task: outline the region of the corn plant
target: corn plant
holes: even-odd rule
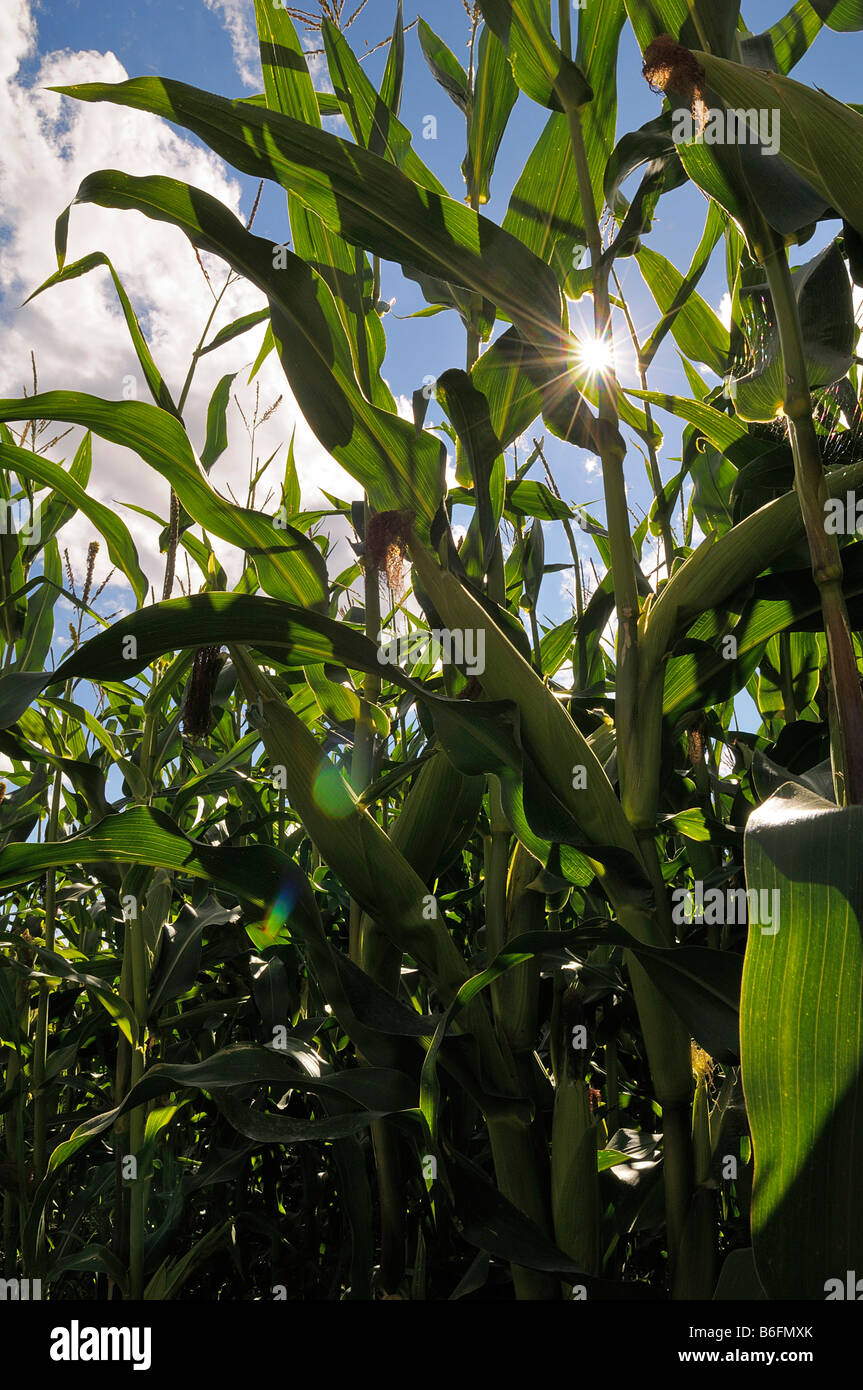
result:
[[[158,76],[56,89],[66,98],[136,108],[183,126],[242,174],[284,189],[291,238],[274,243],[205,192],[167,177],[93,171],[56,222],[57,271],[35,293],[107,265],[152,402],[52,390],[0,401],[4,516],[39,516],[38,529],[3,527],[0,708],[7,794],[0,808],[3,1274],[43,1279],[55,1298],[825,1298],[863,1263],[863,1218],[853,1184],[861,1152],[861,921],[855,852],[863,800],[862,569],[856,523],[863,459],[854,285],[863,285],[862,114],[788,75],[823,27],[863,30],[861,5],[804,4],[760,35],[747,30],[738,0],[479,1],[464,7],[466,67],[423,17],[406,27],[400,0],[379,88],[350,46],[348,9],[329,2],[315,12],[254,0],[265,91],[237,101]],[[266,297],[264,311],[221,325],[216,300],[179,394],[163,378],[120,279],[101,251],[67,263],[68,224],[79,203],[140,212],[175,228]],[[253,375],[273,352],[311,430],[363,495],[305,511],[293,443],[278,496],[260,505],[254,466],[244,505],[214,488],[208,471],[226,447],[230,377],[215,388],[204,442],[191,439],[183,419],[199,358],[263,324]],[[129,526],[87,493],[93,436],[130,449],[165,481],[163,599],[151,601]],[[430,314],[454,314],[453,365],[414,393],[414,420],[403,418],[384,376],[388,266],[417,284]],[[464,159],[448,187],[425,165],[400,114],[408,30],[464,121]],[[545,123],[499,224],[483,213],[517,103],[542,107]],[[690,266],[680,270],[655,247],[660,200],[689,181],[703,192],[704,225]],[[625,24],[634,30],[658,114],[638,130],[618,131],[615,69]],[[573,614],[555,625],[542,618],[549,536],[572,557]],[[592,510],[548,454],[588,450],[601,460],[603,508]],[[725,250],[732,323],[727,329],[696,289],[716,248]],[[62,562],[58,533],[76,512],[97,532],[83,579]],[[116,619],[98,604],[103,550],[134,591],[136,611]],[[650,370],[670,334],[684,363],[689,395],[657,391]],[[641,275],[657,307],[652,328],[635,327],[622,271]],[[78,611],[68,655],[49,669],[61,595]],[[643,464],[653,495],[648,514],[634,525],[625,488]],[[662,477],[662,416],[683,431],[678,471]],[[71,463],[51,461],[44,433],[83,430]],[[329,81],[315,86],[302,29],[318,33]],[[623,381],[613,348],[625,338],[636,356],[637,383]],[[243,552],[242,576],[230,589],[217,543]],[[592,584],[581,565],[586,532],[605,568]],[[357,559],[337,572],[337,534],[348,532]],[[823,223],[833,237],[813,258],[802,248]],[[736,728],[744,696],[758,712],[754,733]],[[572,331],[577,301],[592,314],[592,334]]]

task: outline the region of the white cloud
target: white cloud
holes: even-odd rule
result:
[[[239,214],[242,186],[223,162],[155,117],[120,107],[76,102],[43,89],[47,86],[97,80],[123,81],[128,73],[113,53],[61,51],[38,56],[30,0],[8,0],[0,10],[0,178],[3,187],[0,233],[0,395],[14,398],[31,389],[30,352],[35,352],[40,390],[80,390],[109,399],[122,398],[124,376],[136,377],[139,399],[150,399],[108,273],[103,268],[47,291],[23,309],[22,301],[56,269],[53,242],[55,216],[72,200],[84,176],[99,168],[120,168],[134,175],[164,174],[205,190]],[[108,254],[137,312],[155,360],[176,400],[214,300],[190,245],[179,231],[136,213],[81,205],[72,210],[67,263],[98,249]],[[278,452],[258,491],[261,507],[269,485],[278,489],[293,425],[297,425],[296,456],[305,505],[317,505],[321,488],[344,497],[359,497],[360,489],[321,447],[300,414],[275,353],[271,353],[259,374],[261,414],[282,394],[284,403],[259,432],[255,450],[261,461]],[[128,501],[166,517],[169,484],[131,452],[94,438],[90,493],[122,514],[134,535],[143,568],[160,593],[164,559],[158,552],[158,526],[116,504]],[[234,388],[248,419],[254,410],[255,388],[245,384],[264,331],[259,328],[201,360],[184,414],[188,435],[199,452],[206,436],[206,406],[221,375],[238,370]],[[249,441],[233,402],[229,412],[229,447],[211,471],[210,482],[223,496],[245,500],[249,469]],[[252,286],[240,281],[225,294],[215,327],[262,306],[265,300]],[[94,530],[80,513],[65,529],[61,540],[80,561]],[[238,574],[239,554],[215,542],[230,576]],[[205,260],[214,285],[221,288],[226,268],[213,257]],[[81,432],[77,431],[48,456],[68,459]],[[37,72],[25,81],[18,70],[22,60],[39,58]]]
[[[263,82],[261,74],[257,36],[251,0],[203,0],[207,9],[220,15],[231,42],[236,68],[244,84],[255,90],[262,90]]]
[[[726,328],[730,331],[732,319],[732,301],[731,294],[726,291],[723,295],[717,311],[718,316]]]
[[[597,471],[600,467],[600,461],[598,457],[591,456],[586,459],[585,464],[585,470],[588,475],[591,475]]]
[[[3,41],[0,45],[0,81],[5,82],[17,72],[20,63],[31,51],[35,42],[35,25],[28,6],[12,4],[0,12],[0,35]]]

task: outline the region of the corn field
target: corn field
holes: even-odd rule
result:
[[[109,369],[85,391],[5,382],[0,407],[0,1069],[0,1285],[4,1297],[78,1301],[649,1301],[827,1301],[863,1297],[863,1206],[856,1188],[863,1151],[863,543],[863,420],[856,308],[863,285],[863,112],[792,73],[831,32],[861,52],[862,0],[801,0],[762,31],[749,30],[738,0],[440,0],[418,16],[397,0],[249,3],[264,91],[236,99],[154,74],[54,87],[67,112],[92,103],[105,126],[135,111],[170,122],[243,182],[246,215],[179,177],[99,168],[52,200],[57,270],[26,290],[42,306],[78,279],[123,318],[141,389],[119,395]],[[75,231],[92,207],[166,226],[212,290],[212,313],[179,380],[104,250]],[[260,391],[238,442],[230,372],[209,399],[205,436],[188,425],[197,375],[237,342],[250,343],[244,388],[278,362],[284,391],[345,483],[346,497],[318,488],[298,434],[263,459],[255,437],[276,406]],[[460,128],[445,182],[424,161],[430,134],[402,123],[402,97],[421,67]],[[397,331],[426,363],[406,408],[390,388],[396,272],[423,305]],[[675,195],[695,190],[690,261],[662,254]],[[127,508],[97,500],[100,449],[127,450]],[[725,318],[697,290],[711,264],[726,269]],[[631,131],[618,120],[618,82],[653,113]],[[252,286],[264,307],[233,319],[224,310],[236,285]],[[144,520],[158,528],[160,574],[147,569],[138,540]],[[522,139],[523,113],[540,118],[535,145]],[[114,612],[112,575],[130,599]]]

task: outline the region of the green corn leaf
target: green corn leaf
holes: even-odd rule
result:
[[[545,484],[530,479],[523,479],[517,482],[510,480],[507,484],[507,490],[505,510],[519,516],[530,516],[545,520],[556,520],[571,519],[574,514],[571,508],[559,498],[553,494]]]
[[[582,108],[593,96],[592,88],[581,69],[561,52],[552,34],[550,0],[480,0],[480,7],[487,24],[506,49],[516,82],[525,93],[541,105],[559,111]]]
[[[266,0],[254,0],[261,62],[265,85],[264,97],[255,100],[272,109],[288,113],[316,128],[321,127],[321,114],[318,100],[309,72],[305,54],[289,14],[284,6],[274,6]],[[340,111],[336,101],[336,115]]]
[[[606,204],[618,218],[623,218],[630,205],[621,192],[622,184],[638,169],[657,159],[665,157],[673,151],[670,114],[665,112],[660,116],[647,122],[637,130],[624,134],[615,146],[606,163],[603,179],[603,197]]]
[[[199,352],[200,357],[219,348],[261,323],[269,320],[269,309],[267,308],[243,316],[222,328],[206,346]]]
[[[391,834],[392,841],[422,879],[428,884],[447,867],[472,830],[482,802],[483,782],[480,777],[466,777],[459,773],[442,751],[436,750],[421,767],[405,799]]]
[[[418,35],[424,58],[435,79],[461,109],[466,112],[470,99],[470,91],[468,78],[462,66],[448,47],[421,17],[418,22]]]
[[[728,1300],[740,1302],[765,1301],[766,1296],[757,1276],[752,1248],[748,1247],[730,1252],[725,1258],[713,1296],[715,1300]],[[804,0],[804,3],[808,6],[808,0]]]
[[[619,926],[600,919],[561,933],[543,931],[521,934],[511,939],[489,969],[493,972],[512,958],[543,957],[547,963],[567,961],[570,950],[578,953],[588,950],[591,944],[619,945],[632,952],[656,986],[672,1005],[696,1040],[716,1058],[737,1061],[740,1051],[738,1022],[743,961],[739,955],[703,947],[681,946],[654,948],[636,940]]]
[[[268,322],[264,337],[256,359],[252,366],[248,379],[248,385],[253,381],[270,352],[274,351],[276,345],[271,322]],[[269,319],[269,308],[266,315]]]
[[[227,447],[228,439],[226,414],[230,401],[231,387],[237,373],[231,373],[222,377],[213,391],[208,407],[207,418],[207,428],[205,444],[200,456],[201,465],[208,474],[214,462],[224,453]]]
[[[752,444],[745,426],[734,418],[708,404],[683,397],[633,389],[628,393],[653,405],[661,407],[697,428],[717,449],[733,455],[734,448],[739,445],[745,458],[752,457],[754,449],[763,450],[763,443]]]
[[[362,484],[376,510],[409,510],[429,523],[436,513],[442,493],[445,453],[443,443],[424,431],[418,435],[412,424],[369,403],[356,380],[351,349],[333,298],[322,277],[298,257],[283,249],[276,256],[270,243],[249,233],[221,203],[200,191],[166,178],[133,179],[112,170],[90,175],[79,190],[76,201],[93,201],[105,206],[132,208],[180,227],[198,248],[215,251],[268,295],[272,327],[281,359],[302,412],[325,448]],[[315,566],[321,571],[323,563],[317,548],[304,539],[298,547],[306,556],[316,552]],[[188,507],[189,511],[218,535],[218,530]]]
[[[308,664],[305,669],[306,678],[322,715],[337,723],[354,723],[362,717],[362,701],[357,692],[326,678],[323,665]],[[377,734],[385,738],[389,735],[390,723],[386,713],[376,705],[366,704],[367,716]]]
[[[574,618],[570,618],[543,635],[540,644],[540,662],[541,668],[546,677],[554,676],[571,653],[578,621]]]
[[[329,73],[345,119],[357,143],[400,169],[417,184],[444,197],[448,196],[444,185],[426,166],[413,149],[410,133],[376,91],[344,37],[330,21],[325,19],[322,28]]]
[[[725,220],[718,205],[712,201],[709,206],[703,234],[687,272],[675,289],[673,296],[662,318],[642,348],[642,357],[646,370],[669,330],[674,328],[678,314],[681,309],[685,310],[688,299],[705,271],[713,250],[725,227]],[[674,334],[683,351],[687,350],[680,338]],[[723,361],[719,374],[724,374],[727,361]]]
[[[695,44],[696,30],[692,20],[692,12],[697,13],[702,24],[705,16],[713,7],[710,0],[652,0],[651,5],[645,5],[638,0],[626,0],[626,10],[640,47],[644,49],[654,39],[665,33],[685,44]],[[722,0],[721,8],[726,11],[737,8],[737,0],[727,4]]]
[[[384,329],[371,301],[372,273],[366,257],[345,242],[301,201],[289,193],[287,200],[295,253],[313,265],[329,286],[354,356],[355,366],[365,391],[374,404],[393,412],[395,407],[394,399],[379,374],[386,348]],[[317,129],[321,129],[320,94],[315,92],[304,51],[287,10],[273,7],[265,0],[255,0],[265,92],[264,107]],[[270,331],[252,372],[252,377],[274,341]],[[328,113],[341,115],[340,102],[333,96],[334,110]]]
[[[281,699],[272,681],[248,655],[234,647],[230,648],[248,699],[263,706],[262,738],[272,765],[284,767],[290,801],[328,865],[342,878],[356,902],[392,936],[396,944],[409,951],[445,992],[458,988],[466,976],[465,964],[440,919],[423,915],[428,890],[368,812],[361,808],[353,792],[320,748],[314,736]]]
[[[140,567],[136,548],[128,529],[115,512],[92,497],[74,477],[74,469],[67,473],[57,464],[42,456],[14,445],[0,444],[0,464],[44,487],[49,487],[71,507],[75,508],[88,518],[105,539],[112,562],[126,575],[139,604],[144,601],[149,583]],[[27,415],[4,414],[4,419],[27,418],[51,418],[50,411],[45,409],[39,417],[28,413],[32,401],[47,403],[51,399],[63,397],[64,393],[50,393],[50,396],[31,397],[21,405],[28,408]],[[144,409],[161,414],[155,407],[147,405]],[[0,410],[11,403],[0,401]],[[85,423],[81,418],[74,423]]]
[[[462,168],[469,187],[473,188],[478,205],[489,202],[491,180],[498,152],[509,118],[518,96],[518,89],[509,66],[504,48],[492,30],[486,26],[481,33],[477,54],[475,84],[470,123],[469,154]]]
[[[640,861],[635,839],[608,778],[585,739],[553,695],[481,607],[452,574],[441,570],[433,556],[418,543],[410,545],[416,572],[438,611],[452,628],[485,633],[485,669],[478,678],[490,700],[514,700],[519,707],[523,746],[550,791],[566,810],[587,839],[596,845],[621,849]],[[633,919],[632,935],[652,934],[641,909],[634,905],[632,880],[627,887],[616,871],[597,862],[596,871],[611,895],[619,894],[618,911]],[[584,775],[574,775],[578,767],[584,769]]]
[[[72,264],[63,266],[37,289],[29,298],[31,300],[52,286],[77,278],[96,267],[103,266],[108,269],[114,284],[137,357],[154,400],[157,405],[175,415],[177,411],[168,388],[156,366],[125,290],[110,260],[102,252],[94,252]]]
[[[59,495],[53,495],[40,505],[40,541],[42,546],[46,545],[75,514],[75,508],[71,502]],[[69,476],[86,491],[92,467],[92,436],[87,431],[82,438],[69,469]],[[4,424],[0,428],[0,439],[4,443],[13,444],[14,442]]]
[[[264,588],[310,606],[325,604],[327,587],[325,563],[318,548],[290,527],[278,530],[267,516],[229,504],[211,488],[201,472],[183,427],[173,416],[143,401],[107,401],[78,392],[51,392],[16,400],[0,400],[0,418],[5,420],[54,419],[82,425],[111,442],[132,449],[168,480],[190,515],[212,533],[250,553],[256,563]],[[146,593],[147,582],[142,575],[130,580],[136,592]],[[53,474],[50,485],[59,490],[68,484],[68,476],[59,471],[66,484]],[[132,560],[126,556],[115,561],[126,571]],[[97,505],[86,500],[76,502],[87,515],[87,506]],[[38,467],[45,468],[48,462],[40,458]]]
[[[558,112],[550,116],[516,183],[503,226],[524,241],[538,256],[552,264],[570,293],[575,293],[574,278],[583,263],[587,242],[567,118]],[[601,5],[592,5],[579,15],[578,61],[594,88],[593,98],[580,114],[581,126],[596,208],[602,209],[604,175],[613,149],[617,108],[616,65],[619,40],[625,16],[622,0],[612,0]]]
[[[863,1214],[856,1187],[863,1146],[863,955],[856,844],[861,832],[861,807],[839,808],[801,787],[788,784],[750,815],[745,835],[746,885],[780,907],[770,927],[750,923],[741,997],[741,1050],[743,1082],[753,1142],[755,1170],[752,1204],[752,1233],[757,1275],[770,1298],[825,1299],[835,1279],[844,1298],[847,1272],[863,1268]]]
[[[388,162],[325,132],[274,112],[231,102],[183,84],[160,78],[141,78],[118,84],[85,84],[57,90],[81,100],[110,102],[152,112],[191,130],[242,172],[277,181],[300,198],[347,241],[433,277],[464,285],[489,298],[530,334],[543,337],[559,335],[562,309],[556,277],[515,238],[463,205],[418,186]]]
[[[89,1245],[86,1250],[80,1252],[74,1251],[51,1262],[47,1276],[53,1283],[65,1272],[106,1273],[125,1296],[128,1288],[128,1274],[119,1257],[103,1245]]]
[[[531,153],[515,186],[503,224],[504,229],[520,239],[538,257],[552,266],[561,278],[582,264],[586,247],[586,238],[566,117],[555,112],[549,118]],[[590,172],[595,172],[598,155]]]
[[[741,520],[722,537],[708,537],[673,574],[641,621],[645,680],[650,680],[676,637],[681,637],[701,612],[720,605],[762,573],[778,556],[792,547],[804,530],[796,493],[789,492]],[[863,463],[831,470],[826,479],[829,496],[842,497],[863,485]]]
[[[498,530],[504,506],[504,474],[494,466],[503,452],[492,427],[487,399],[474,385],[468,373],[451,368],[437,379],[436,397],[445,409],[455,428],[468,466],[468,477],[472,480],[481,545],[480,576],[490,571],[495,549],[498,544]]]
[[[41,671],[45,669],[53,639],[55,622],[54,607],[62,589],[63,576],[58,545],[52,537],[43,548],[43,577],[37,593],[28,603],[27,615],[21,640],[16,648],[16,671]]]
[[[834,241],[809,262],[791,273],[806,358],[809,387],[824,387],[845,376],[851,366],[857,334],[851,284],[843,257]],[[732,376],[728,389],[738,414],[746,420],[771,421],[784,404],[786,383],[778,331],[767,287],[754,287],[753,291],[740,299],[747,322],[747,337],[758,345],[754,368],[744,376]]]
[[[397,117],[401,104],[404,75],[405,53],[403,7],[403,0],[398,0],[396,16],[380,91],[381,98]]]
[[[687,282],[678,270],[665,257],[645,246],[636,255],[640,270],[664,316],[681,305],[673,319],[671,330],[680,349],[692,360],[706,364],[720,376],[726,372],[730,343],[729,332],[704,299],[689,286],[686,294]]]
[[[130,1003],[98,977],[75,968],[59,953],[40,946],[33,946],[32,950],[41,969],[27,969],[28,977],[40,980],[60,980],[87,990],[102,1006],[117,1025],[131,1046],[135,1046],[139,1038],[139,1027]],[[7,869],[5,851],[3,871],[15,874],[16,870],[14,863]],[[1,938],[7,944],[15,940],[14,936]],[[57,845],[49,845],[45,849],[57,849]]]
[[[695,56],[706,70],[708,82],[729,108],[767,110],[778,113],[781,131],[781,158],[858,232],[863,232],[863,191],[858,180],[848,177],[848,170],[854,167],[863,134],[863,116],[823,92],[806,86],[778,73],[763,72],[699,52]]]
[[[258,1141],[290,1143],[334,1139],[357,1132],[385,1113],[410,1107],[417,1093],[408,1079],[399,1072],[368,1068],[312,1078],[287,1053],[250,1044],[238,1044],[222,1050],[202,1062],[187,1064],[155,1064],[133,1088],[119,1106],[80,1125],[64,1146],[52,1155],[51,1166],[56,1169],[72,1152],[112,1126],[119,1117],[149,1099],[179,1089],[197,1089],[216,1094],[229,1122]],[[234,1088],[266,1083],[324,1096],[344,1097],[365,1108],[317,1121],[292,1120],[249,1109],[229,1094]],[[368,1102],[387,1106],[383,1111],[368,1110]]]
[[[376,647],[360,631],[319,614],[258,595],[210,592],[155,604],[125,617],[72,653],[55,671],[11,671],[0,677],[0,728],[15,723],[34,698],[47,686],[84,676],[102,683],[126,680],[144,670],[165,653],[234,641],[247,641],[283,662],[299,666],[335,662],[380,676],[383,670]],[[70,704],[69,709],[104,743],[113,759],[120,756],[106,732],[90,712]],[[422,695],[424,689],[394,666],[386,666],[388,678]]]
[[[824,24],[833,30],[848,31],[863,28],[863,7],[860,0],[796,0],[786,15],[771,26],[764,35],[770,41],[779,71],[785,75],[803,58]],[[756,62],[755,67],[767,67],[768,63]]]
[[[773,67],[770,56],[780,72],[787,73],[804,56],[822,28],[822,22],[809,0],[796,0],[787,14],[773,24],[763,33],[741,41],[744,54],[751,53],[761,55],[763,60],[753,65],[763,68]]]
[[[222,885],[225,889],[265,909],[275,897],[284,876],[292,868],[289,858],[268,845],[216,847],[188,838],[164,812],[141,806],[108,816],[92,828],[56,842],[7,845],[0,868],[0,885],[3,889],[39,878],[46,869],[79,867],[83,863],[135,863],[167,868]]]
[[[863,3],[859,0],[810,0],[812,7],[824,23],[832,30],[840,32],[858,31],[863,29]]]

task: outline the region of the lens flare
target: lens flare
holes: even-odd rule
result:
[[[578,366],[593,376],[610,370],[614,365],[614,350],[613,345],[609,340],[602,338],[588,338],[581,340],[575,354],[575,359]]]
[[[298,892],[296,886],[290,880],[284,879],[278,893],[267,915],[266,922],[266,929],[269,935],[277,935],[288,922],[298,899]]]
[[[299,879],[292,870],[288,870],[283,878],[278,891],[265,918],[259,923],[247,924],[246,931],[254,943],[261,951],[289,938],[289,926],[292,915],[300,896]]]
[[[313,795],[316,806],[332,819],[338,820],[350,815],[353,809],[353,803],[348,790],[337,768],[325,760],[318,770],[313,787]]]

